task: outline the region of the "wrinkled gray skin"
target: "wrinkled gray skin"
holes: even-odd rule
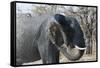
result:
[[[59,63],[59,51],[55,45],[53,44],[52,43],[48,37],[48,30],[50,26],[48,24],[52,23],[56,23],[60,22],[56,20],[54,16],[47,15],[43,15],[43,16],[34,17],[28,16],[30,17],[26,16],[23,16],[18,19],[17,18],[17,32],[16,36],[17,34],[16,49],[16,65],[22,65],[24,63],[32,62],[37,60],[42,59],[42,60],[44,64],[55,63]],[[73,44],[80,46],[78,47],[84,47],[85,45],[83,37],[83,32],[82,32],[80,27],[78,23],[75,19],[70,17],[66,17],[67,19],[66,23],[68,23],[71,25],[67,25],[66,27],[68,26],[68,29],[64,27],[63,30],[65,32],[67,39],[65,40],[69,43],[65,45],[69,45]],[[57,32],[56,30],[55,37],[55,41],[58,46],[60,46],[64,43],[63,40],[61,32],[60,33],[59,28]],[[81,59],[79,58],[83,55],[84,51],[85,50],[79,50],[79,55],[71,58],[69,54],[68,53],[69,53],[71,52],[65,53],[68,54],[68,56],[65,56],[70,60],[76,60]],[[73,45],[70,47],[74,48],[74,46]],[[23,17],[24,17],[26,18],[22,19]],[[79,33],[76,32],[79,31]],[[73,21],[75,22],[70,22]],[[19,19],[20,19],[21,19],[20,21]],[[22,22],[21,20],[23,20]],[[71,31],[72,30],[74,31]]]

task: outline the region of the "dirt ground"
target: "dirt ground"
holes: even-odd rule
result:
[[[71,61],[66,58],[63,54],[59,54],[61,55],[60,58],[60,63],[64,63],[73,62],[86,61],[96,61],[96,47],[93,47],[93,49],[92,54],[85,54],[84,52],[84,54],[80,60],[76,61]],[[38,61],[27,63],[22,64],[24,65],[31,65],[38,64],[42,64],[42,60],[38,60]]]

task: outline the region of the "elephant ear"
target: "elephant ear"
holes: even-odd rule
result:
[[[84,43],[83,33],[79,24],[76,19],[72,17],[66,17],[66,20],[70,24],[70,28],[72,28],[74,30],[74,35],[73,35],[73,38],[72,35],[70,34],[71,30],[69,31],[69,36],[67,37],[68,39],[72,39],[72,42],[70,42],[70,44],[67,45],[65,44],[62,45],[62,48],[60,50],[68,59],[72,61],[79,60],[83,55],[86,48],[85,48],[85,43]],[[73,47],[73,46],[75,46]],[[72,32],[73,33],[73,32]],[[71,35],[71,36],[70,35]],[[68,40],[67,41],[68,41]]]

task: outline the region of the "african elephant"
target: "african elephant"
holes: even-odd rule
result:
[[[17,30],[16,28],[17,33],[16,36],[17,34],[16,43],[17,41],[16,46],[16,65],[22,65],[23,63],[32,62],[37,60],[42,59],[43,63],[44,64],[55,63],[59,63],[59,51],[61,51],[68,59],[72,61],[80,59],[81,57],[84,53],[85,47],[86,47],[85,45],[83,33],[80,26],[78,22],[75,18],[66,16],[60,14],[57,14],[53,15],[43,15],[36,17],[25,17],[23,21],[20,22],[17,18]],[[76,52],[78,53],[75,53]]]

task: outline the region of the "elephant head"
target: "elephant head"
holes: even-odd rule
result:
[[[78,22],[75,18],[71,17],[69,17],[59,14],[55,14],[54,19],[50,26],[49,31],[49,37],[52,43],[65,55],[68,59],[72,61],[79,60],[83,55],[86,48],[84,40],[84,37],[83,32]]]

